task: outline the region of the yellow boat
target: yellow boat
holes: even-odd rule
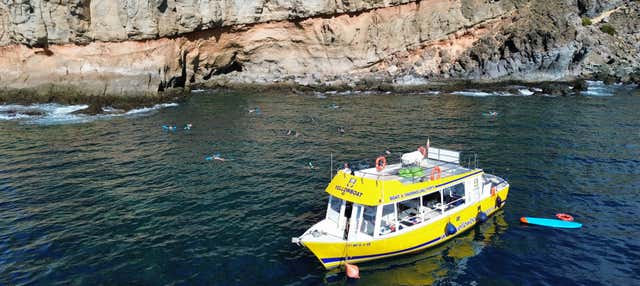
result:
[[[482,169],[460,166],[460,153],[444,149],[420,147],[417,151],[403,154],[401,163],[386,165],[386,157],[378,157],[375,167],[356,171],[346,168],[337,172],[325,190],[329,195],[326,217],[307,230],[302,236],[291,238],[293,242],[308,248],[328,270],[346,263],[356,263],[415,252],[443,243],[486,219],[505,204],[509,189],[507,181],[497,176],[485,173]]]

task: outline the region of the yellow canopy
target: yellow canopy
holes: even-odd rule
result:
[[[368,178],[364,178],[351,175],[341,170],[334,177],[326,189],[326,192],[335,197],[358,204],[372,206],[406,200],[428,194],[458,182],[465,178],[472,176],[481,174],[483,170],[477,169],[462,174],[445,177],[437,180],[421,182],[410,184],[405,184],[397,180],[379,180]]]

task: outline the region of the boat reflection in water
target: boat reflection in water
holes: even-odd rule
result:
[[[364,285],[431,285],[444,279],[453,281],[457,275],[464,274],[469,260],[478,255],[486,248],[496,244],[501,234],[505,232],[508,226],[501,209],[484,223],[475,226],[449,242],[424,251],[412,254],[375,261],[360,265],[360,278],[357,284]],[[342,285],[347,278],[341,269],[331,269],[325,276],[325,282],[329,285]]]

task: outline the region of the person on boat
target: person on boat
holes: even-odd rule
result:
[[[344,167],[343,172],[347,174],[351,174],[351,168],[350,170],[349,165],[348,163],[344,163]]]

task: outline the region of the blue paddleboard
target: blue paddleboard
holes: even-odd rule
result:
[[[566,221],[555,219],[540,218],[530,217],[521,217],[520,221],[523,223],[552,227],[561,228],[579,228],[583,225],[581,224],[576,222]]]

